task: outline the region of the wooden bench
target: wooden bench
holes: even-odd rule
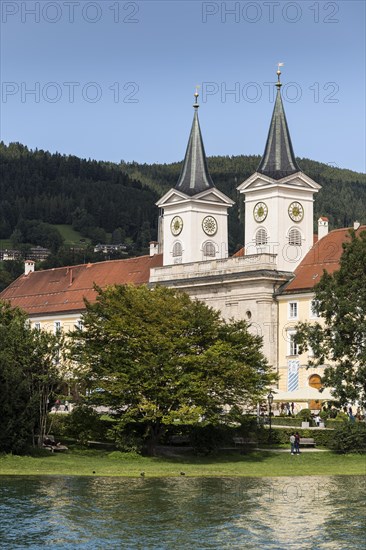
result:
[[[42,446],[43,448],[52,452],[61,452],[68,451],[68,447],[59,443],[56,443],[55,438],[52,436],[48,435],[43,442]]]
[[[300,446],[316,446],[315,440],[312,438],[300,438]]]

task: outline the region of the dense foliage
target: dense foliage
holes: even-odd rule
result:
[[[146,427],[151,453],[166,425],[193,424],[203,421],[215,423],[221,422],[226,408],[254,404],[262,397],[268,386],[275,378],[261,351],[261,338],[249,334],[245,321],[222,322],[218,313],[201,302],[192,300],[185,294],[163,287],[157,287],[151,290],[147,287],[115,286],[103,291],[99,288],[99,295],[96,304],[87,304],[87,310],[83,317],[84,329],[73,332],[73,357],[81,367],[81,375],[86,368],[85,378],[93,393],[95,401],[120,411],[120,422],[125,425],[132,422],[142,424]]]
[[[124,234],[145,247],[150,237],[150,229],[154,237],[157,220],[155,203],[158,197],[155,191],[131,178],[116,165],[47,152],[40,150],[31,151],[26,147],[18,143],[13,143],[8,146],[0,142],[0,167],[1,171],[0,192],[0,238],[9,238],[15,230],[18,242],[30,242],[34,244],[41,244],[33,234],[24,235],[24,221],[38,220],[50,224],[73,224],[76,229],[96,242],[104,240],[106,233],[111,233],[118,228],[123,228]]]
[[[24,313],[17,309],[13,309],[6,303],[0,301],[0,451],[23,453],[30,444],[42,441],[46,432],[47,412],[50,397],[52,392],[60,381],[60,373],[58,368],[61,340],[61,336],[31,329]]]
[[[314,324],[300,322],[297,326],[298,333],[296,338],[300,346],[300,352],[311,346],[315,358],[309,361],[309,365],[327,365],[324,370],[323,382],[325,386],[333,387],[341,405],[357,402],[364,407],[366,406],[366,253],[366,231],[362,232],[357,236],[354,231],[350,231],[350,238],[343,246],[344,250],[340,260],[340,269],[331,275],[325,271],[319,283],[314,287],[315,293],[315,303],[314,310],[324,320],[324,324],[318,322]]]
[[[353,452],[366,453],[366,427],[364,423],[346,421],[338,424],[333,433],[333,438],[331,444],[332,449],[341,453],[348,453]]]

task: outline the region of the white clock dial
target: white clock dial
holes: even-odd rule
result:
[[[175,216],[172,220],[170,225],[171,231],[171,232],[174,236],[178,236],[181,232],[183,228],[183,221],[181,217],[179,216]]]
[[[292,220],[296,222],[300,222],[303,218],[304,214],[304,210],[302,205],[298,202],[293,202],[289,205],[288,212],[289,216]]]
[[[203,231],[207,234],[207,235],[212,236],[216,234],[218,228],[216,219],[212,216],[207,216],[203,219],[202,224]]]
[[[254,206],[253,213],[254,219],[258,222],[263,222],[266,218],[268,213],[268,209],[267,205],[263,202],[259,202]]]

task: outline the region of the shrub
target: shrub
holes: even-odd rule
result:
[[[343,411],[339,411],[336,416],[335,420],[340,421],[345,421],[349,419],[348,415],[344,412]]]
[[[89,440],[100,440],[103,436],[103,425],[98,413],[91,408],[86,406],[80,406],[74,408],[72,412],[66,417],[66,429],[65,434],[76,439],[81,445],[86,445]]]
[[[324,446],[330,448],[332,444],[333,438],[333,431],[325,430],[316,430],[284,428],[274,428],[272,431],[272,435],[271,442],[275,444],[289,444],[289,440],[291,435],[296,431],[300,434],[300,437],[313,438],[317,446]],[[261,442],[268,442],[269,434],[269,430],[265,429],[263,432]]]
[[[48,421],[49,428],[47,432],[53,434],[57,438],[67,437],[68,433],[68,415],[64,414],[48,414],[49,423]]]
[[[139,424],[126,425],[122,422],[116,420],[107,431],[107,437],[114,442],[116,447],[121,454],[132,453],[137,454],[141,452],[143,445],[143,427],[138,425]]]
[[[334,450],[341,453],[357,452],[361,453],[366,451],[366,427],[364,423],[342,422],[333,432],[333,439],[331,447]]]
[[[311,422],[312,418],[312,414],[310,409],[303,409],[297,413],[296,417],[301,419],[302,421],[306,421]]]

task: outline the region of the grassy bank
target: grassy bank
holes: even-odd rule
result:
[[[51,454],[39,457],[6,455],[0,456],[0,475],[83,475],[139,477],[143,471],[146,477],[180,476],[182,471],[188,476],[204,477],[215,476],[282,476],[325,475],[366,475],[366,456],[354,454],[346,455],[337,455],[330,452],[315,453],[305,453],[298,456],[292,456],[288,453],[262,452],[257,451],[247,455],[231,454],[208,457],[161,458],[137,457],[101,451],[85,450],[74,450],[64,454]]]

